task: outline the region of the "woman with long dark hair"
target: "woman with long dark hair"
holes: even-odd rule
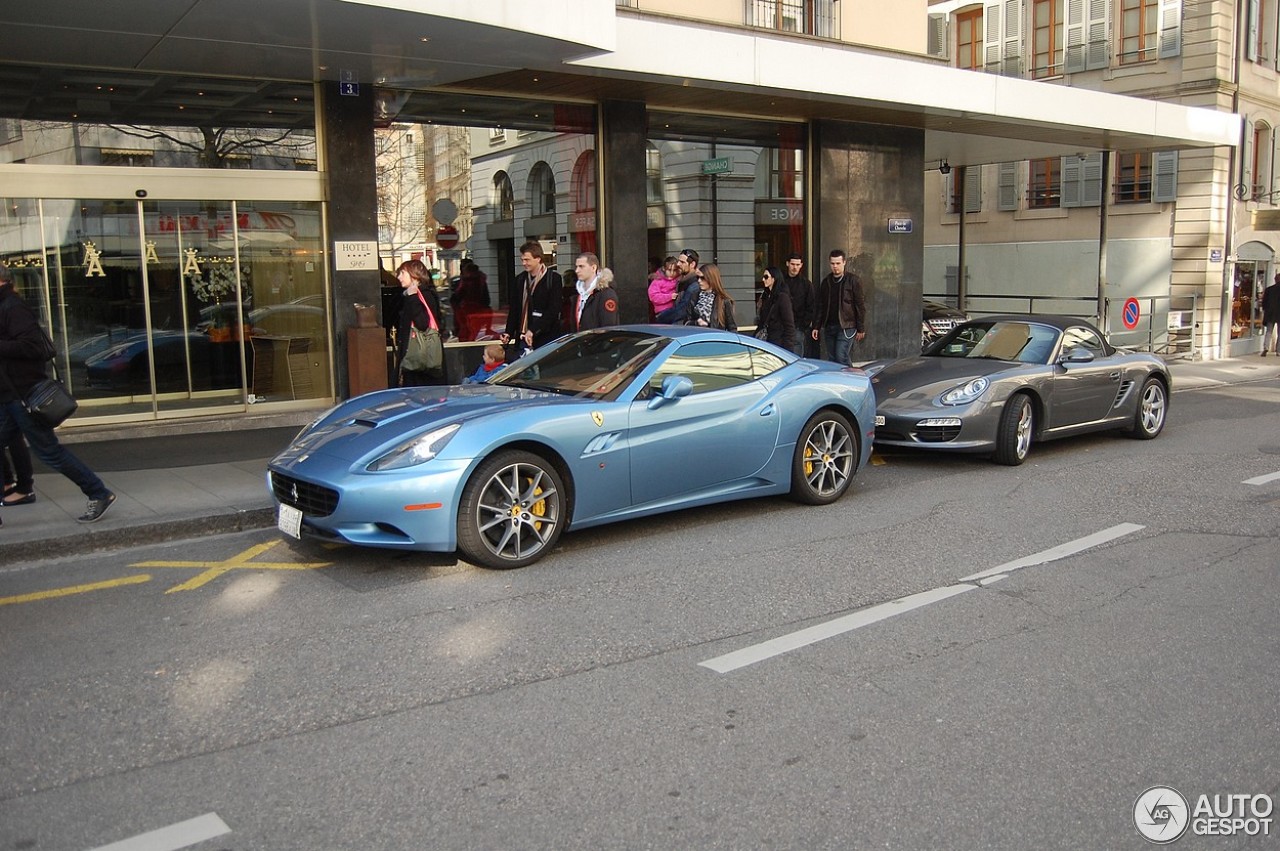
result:
[[[439,300],[431,277],[425,266],[419,259],[403,262],[395,272],[404,292],[397,328],[397,359],[401,386],[426,386],[446,383],[444,366],[428,370],[418,370],[406,369],[402,366],[411,335],[415,330],[424,331],[433,328],[440,332],[442,327],[440,323],[441,312]]]
[[[690,305],[686,324],[735,331],[737,327],[733,301],[724,289],[717,264],[703,264],[697,274],[699,293]]]
[[[764,288],[760,300],[756,336],[789,351],[795,352],[796,344],[796,331],[793,307],[788,288],[785,284],[779,285],[782,280],[780,269],[770,266],[764,271],[761,278]]]

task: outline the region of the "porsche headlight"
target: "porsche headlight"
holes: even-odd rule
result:
[[[939,399],[940,403],[946,405],[959,405],[966,404],[975,400],[989,387],[989,380],[985,377],[979,377],[971,380],[965,384],[947,391]]]
[[[371,471],[380,471],[400,469],[424,463],[434,458],[444,447],[459,429],[461,424],[455,423],[416,436],[370,464],[367,469]]]

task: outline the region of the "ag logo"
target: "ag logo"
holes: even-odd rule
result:
[[[1142,793],[1134,804],[1133,814],[1135,825],[1142,836],[1149,841],[1158,844],[1169,844],[1181,837],[1188,827],[1190,815],[1186,799],[1173,788],[1164,786],[1154,786]]]

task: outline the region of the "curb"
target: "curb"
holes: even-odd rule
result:
[[[79,555],[217,534],[232,533],[274,527],[276,523],[276,508],[273,506],[240,510],[205,516],[166,520],[112,529],[94,530],[61,538],[12,542],[7,541],[3,544],[6,561],[41,561],[68,556]]]

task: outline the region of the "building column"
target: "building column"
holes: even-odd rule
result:
[[[349,371],[352,355],[348,348],[347,330],[356,326],[355,304],[381,305],[379,264],[377,254],[378,235],[374,133],[374,97],[372,85],[361,86],[355,96],[340,95],[338,81],[323,81],[317,85],[316,95],[326,191],[332,301],[330,306],[334,319],[333,353],[337,398],[344,399],[352,395]],[[373,262],[371,268],[358,270],[337,270],[335,245],[344,242],[364,242],[373,245]],[[377,362],[385,364],[385,355],[378,345]],[[355,359],[367,361],[371,353],[363,353]]]
[[[601,123],[598,146],[602,188],[598,205],[601,210],[602,263],[612,269],[615,276],[614,287],[619,295],[619,313],[621,323],[641,323],[647,321],[648,258],[647,248],[647,111],[644,102],[606,101],[601,106]]]
[[[859,275],[863,283],[868,313],[865,342],[855,345],[850,357],[856,362],[918,354],[921,336],[924,256],[924,134],[919,130],[823,120],[812,124],[813,168],[812,192],[815,217],[808,267],[815,284],[829,273],[829,251],[842,247],[848,256],[848,267]]]

